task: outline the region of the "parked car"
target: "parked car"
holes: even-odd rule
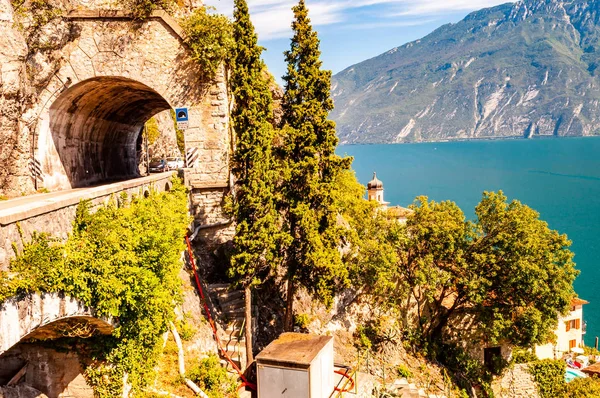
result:
[[[168,157],[166,161],[167,161],[167,164],[168,170],[175,170],[180,169],[184,167],[184,162],[182,158],[180,157]]]
[[[168,169],[167,161],[165,159],[161,159],[155,158],[157,159],[152,159],[149,165],[149,172],[154,173],[167,171]]]

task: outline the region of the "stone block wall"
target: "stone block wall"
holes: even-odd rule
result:
[[[143,23],[132,21],[124,10],[113,10],[121,3],[105,0],[54,0],[53,4],[63,13],[39,30],[40,40],[50,49],[38,52],[26,42],[31,21],[27,17],[19,20],[25,28],[23,33],[15,28],[15,16],[9,0],[0,0],[0,28],[9,45],[0,47],[0,162],[5,166],[0,171],[0,195],[15,196],[34,192],[34,185],[28,166],[35,160],[40,163],[43,174],[37,185],[50,190],[64,189],[86,185],[88,175],[91,183],[102,179],[135,177],[131,159],[135,162],[136,138],[145,120],[163,109],[188,106],[190,117],[189,128],[185,132],[186,152],[194,151],[193,174],[195,180],[203,182],[228,180],[228,158],[231,147],[229,127],[229,104],[225,71],[221,70],[216,79],[209,81],[191,57],[181,28],[173,18],[160,10]],[[95,79],[113,79],[112,87],[100,90],[106,84],[84,86]],[[183,15],[197,5],[198,0],[186,0],[178,13]],[[86,93],[83,101],[78,92]]]
[[[4,221],[2,216],[5,212],[0,211],[0,271],[7,271],[11,258],[15,255],[12,245],[15,244],[18,250],[22,250],[22,241],[19,230],[23,232],[23,239],[28,242],[34,232],[44,232],[64,241],[71,231],[77,208],[80,199],[91,199],[92,209],[113,200],[118,200],[122,192],[126,192],[129,197],[143,195],[147,189],[154,189],[158,191],[163,191],[170,186],[171,173],[163,173],[130,182],[117,183],[102,187],[88,189],[89,194],[82,190],[79,197],[72,198],[63,205],[55,205],[56,198],[48,200],[46,195],[39,195],[39,202],[33,201],[28,205],[31,210],[29,214],[25,213],[15,221]],[[11,213],[9,208],[7,213]]]
[[[29,344],[20,344],[7,352],[2,358],[2,362],[7,368],[13,365],[10,373],[16,373],[22,366],[27,365],[27,371],[21,383],[34,388],[50,397],[67,397],[90,398],[94,397],[93,389],[87,383],[84,377],[80,358],[77,352],[62,352],[46,347],[41,344],[33,343]],[[0,390],[0,397],[3,396]]]
[[[228,186],[217,186],[191,187],[190,202],[191,200],[191,213],[194,218],[194,223],[195,227],[200,227],[199,236],[200,240],[211,245],[216,245],[224,243],[232,239],[235,232],[235,227],[231,219],[224,211],[224,203],[229,192]]]
[[[538,398],[539,396],[535,382],[531,374],[529,373],[527,364],[517,364],[512,367],[508,368],[499,379],[494,382],[493,388],[495,396],[505,398]]]
[[[217,75],[213,84],[199,105],[190,110],[189,114],[190,120],[189,128],[185,131],[185,144],[187,157],[193,161],[187,164],[186,177],[193,186],[209,184],[222,184],[229,181],[229,155],[232,149],[231,134],[229,130],[229,105],[226,78],[224,69],[221,69]]]

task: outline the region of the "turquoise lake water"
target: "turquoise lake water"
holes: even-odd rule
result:
[[[517,199],[538,211],[550,227],[568,235],[573,242],[571,249],[576,253],[575,260],[581,273],[575,283],[575,288],[580,297],[591,302],[584,307],[584,318],[587,323],[586,344],[593,345],[595,336],[600,336],[600,262],[598,258],[600,246],[600,138],[548,138],[529,140],[471,141],[459,142],[388,145],[347,145],[339,147],[338,154],[354,156],[353,167],[361,183],[366,184],[371,178],[374,170],[383,182],[385,199],[393,205],[409,205],[417,195],[425,195],[434,200],[452,200],[458,204],[469,218],[473,218],[475,205],[480,201],[483,191],[502,190],[509,199]]]

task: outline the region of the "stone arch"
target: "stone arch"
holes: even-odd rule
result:
[[[0,356],[17,343],[29,339],[46,339],[67,337],[69,330],[85,329],[89,332],[104,334],[111,334],[114,328],[114,320],[97,317],[92,309],[83,305],[79,300],[56,293],[35,293],[19,297],[14,297],[5,301],[0,307]]]
[[[122,116],[118,109],[108,107],[116,100],[122,103],[121,93],[131,100],[127,108],[139,111],[135,104],[142,104],[139,115],[152,116],[148,108],[162,109],[184,107],[188,108],[189,122],[183,140],[182,155],[194,153],[194,162],[188,162],[182,176],[201,184],[219,185],[229,180],[228,165],[231,146],[231,132],[229,128],[229,100],[225,68],[220,68],[215,76],[207,76],[192,56],[182,28],[164,12],[155,12],[143,22],[136,21],[126,12],[105,9],[97,2],[70,2],[73,8],[67,11],[61,21],[60,45],[52,52],[52,56],[42,56],[33,66],[31,87],[26,87],[36,94],[32,104],[19,114],[20,123],[14,125],[14,135],[28,138],[19,159],[9,159],[9,171],[15,165],[22,173],[15,184],[0,187],[0,193],[7,191],[31,192],[35,189],[45,188],[51,191],[102,183],[108,180],[132,178],[131,151],[116,145],[116,151],[104,145],[109,139],[92,140],[100,134],[90,127],[102,125],[126,132],[117,139],[130,142],[136,121],[122,124]],[[109,103],[95,102],[103,109],[95,109],[91,103],[88,110],[82,101],[103,89],[104,95],[110,98]],[[78,113],[77,109],[88,112],[87,116],[66,115],[71,111]],[[101,154],[109,154],[108,159],[118,158],[118,162],[103,162]],[[42,38],[56,41],[53,34],[44,31]],[[105,122],[93,119],[97,111],[105,117]],[[149,94],[151,89],[166,102],[159,101]],[[79,104],[71,108],[65,98],[70,98]],[[69,150],[69,145],[86,149],[76,154],[74,149]],[[111,84],[112,90],[99,84],[103,80]],[[82,137],[91,138],[88,143],[76,141]],[[88,93],[83,87],[92,88],[93,93]],[[26,69],[24,61],[18,67]],[[82,131],[74,131],[78,126],[82,126]],[[100,9],[86,9],[92,5]]]
[[[145,121],[160,111],[170,109],[170,104],[157,92],[144,84],[132,79],[115,76],[102,76],[84,80],[65,90],[50,106],[50,130],[58,158],[71,187],[78,187],[100,182],[126,179],[138,176],[137,142]]]

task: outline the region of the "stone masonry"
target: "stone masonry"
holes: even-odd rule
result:
[[[91,208],[113,201],[119,201],[124,192],[129,199],[135,196],[141,196],[151,189],[161,192],[170,189],[172,173],[162,173],[148,177],[91,188],[85,188],[69,193],[52,193],[33,196],[6,202],[0,202],[0,271],[7,271],[11,259],[14,255],[13,243],[19,251],[23,240],[28,241],[34,232],[45,233],[62,240],[66,239],[71,231],[77,207],[82,199],[90,200]],[[17,205],[7,206],[13,202]]]
[[[176,20],[165,12],[159,10],[143,22],[134,21],[125,11],[115,9],[121,2],[105,0],[50,0],[59,14],[42,27],[35,29],[33,15],[13,10],[10,0],[0,0],[0,28],[8,44],[0,46],[0,165],[0,196],[11,197],[33,193],[35,189],[52,191],[76,188],[139,177],[139,158],[142,154],[139,137],[145,121],[172,108],[185,107],[189,109],[189,127],[185,132],[185,154],[190,161],[182,174],[191,192],[191,207],[204,236],[222,241],[231,236],[233,230],[221,207],[230,186],[229,157],[233,145],[229,122],[229,97],[226,72],[224,68],[210,81],[190,57],[190,51],[185,42],[185,34]],[[175,15],[180,18],[197,5],[198,0],[187,0]],[[31,165],[39,164],[41,174],[37,179],[32,176]],[[56,235],[65,235],[67,222],[53,230]],[[2,244],[14,238],[14,234],[1,237]],[[6,251],[0,254],[0,264],[6,263]],[[56,213],[59,220],[70,218]]]
[[[508,368],[504,373],[501,378],[495,381],[493,388],[495,396],[505,398],[538,398],[539,396],[536,385],[531,375],[528,371],[528,364],[516,364],[514,367]]]
[[[189,128],[185,133],[186,152],[195,151],[194,163],[188,165],[187,175],[197,184],[221,184],[229,180],[228,157],[231,145],[228,117],[229,104],[225,72],[221,71],[216,79],[209,81],[190,56],[181,27],[165,12],[155,12],[146,22],[135,22],[123,11],[109,9],[116,2],[100,1],[53,1],[61,11],[61,16],[53,19],[41,29],[44,49],[33,47],[25,40],[33,23],[29,16],[16,17],[9,0],[0,0],[0,21],[4,36],[8,37],[8,45],[0,47],[0,62],[2,66],[0,101],[0,142],[2,146],[0,161],[4,166],[1,173],[0,195],[14,196],[32,192],[36,186],[50,190],[64,189],[137,176],[136,142],[144,122],[153,115],[170,108],[188,107],[190,118]],[[41,165],[42,176],[36,181],[29,174],[29,166],[34,160]],[[17,21],[24,26],[23,30],[15,28]]]
[[[111,334],[113,330],[112,321],[95,317],[93,310],[83,305],[77,300],[56,293],[48,294],[39,294],[35,293],[22,297],[16,297],[5,301],[0,309],[0,355],[25,338],[36,338],[42,340],[52,338],[63,337],[59,329],[50,326],[60,321],[73,320],[90,325],[90,330],[95,330],[101,334]],[[61,325],[66,327],[66,323]]]

